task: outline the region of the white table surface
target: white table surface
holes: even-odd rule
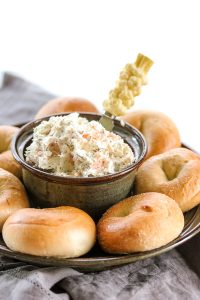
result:
[[[134,109],[145,108],[164,112],[174,120],[180,131],[183,141],[200,152],[199,130],[200,126],[199,106],[200,92],[200,52],[199,33],[200,25],[199,10],[200,4],[198,0],[187,1],[173,0],[163,1],[105,0],[98,1],[86,0],[75,0],[71,1],[63,0],[34,0],[0,1],[0,69],[14,72],[56,94],[70,96],[80,96],[93,100],[101,110],[103,101],[107,96],[109,91],[114,85],[120,71],[127,62],[133,62],[140,51],[153,59],[155,63],[149,74],[149,84],[143,88],[143,92],[136,100]]]

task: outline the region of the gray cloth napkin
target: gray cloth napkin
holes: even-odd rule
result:
[[[200,250],[200,245],[199,236],[197,236],[182,246],[178,248],[182,255],[178,251],[174,250],[156,257],[148,259],[124,266],[106,271],[85,274],[69,268],[44,267],[42,268],[2,256],[0,256],[0,299],[28,300],[41,299],[39,300],[53,299],[96,300],[102,300],[106,299],[115,300],[124,300],[135,299],[133,300],[178,299],[184,300],[189,299],[200,299],[200,280],[197,274],[200,274],[200,263],[198,257]],[[32,119],[40,106],[48,100],[55,96],[26,81],[11,74],[6,74],[3,87],[0,90],[0,124],[14,124],[28,121]]]
[[[24,122],[31,121],[38,110],[44,103],[51,99],[55,97],[55,95],[48,93],[42,89],[14,75],[5,72],[2,89],[0,88],[0,124],[16,124]]]

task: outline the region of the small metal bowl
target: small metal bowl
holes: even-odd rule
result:
[[[12,152],[15,159],[22,167],[23,177],[23,181],[31,197],[34,207],[54,207],[64,205],[74,206],[84,210],[96,219],[100,217],[104,211],[114,204],[126,197],[130,192],[132,188],[136,172],[145,157],[147,150],[147,145],[145,140],[141,133],[135,128],[127,124],[122,126],[119,120],[114,120],[114,127],[113,132],[121,136],[124,140],[133,150],[135,157],[135,162],[120,172],[104,176],[83,178],[85,177],[58,176],[44,171],[28,164],[25,160],[24,154],[27,146],[30,144],[33,136],[33,129],[37,126],[44,120],[48,120],[50,116],[37,120],[29,123],[22,127],[18,133],[14,138],[12,144]],[[89,121],[93,120],[97,121],[100,119],[101,115],[90,113],[80,113],[80,117],[86,117]],[[61,113],[54,116],[61,116],[68,115],[68,113]]]

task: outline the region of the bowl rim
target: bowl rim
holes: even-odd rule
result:
[[[139,167],[143,161],[147,153],[148,148],[147,143],[142,133],[136,128],[128,123],[123,121],[125,125],[123,127],[121,124],[121,120],[115,118],[113,119],[114,123],[122,128],[126,127],[130,133],[130,131],[138,136],[142,145],[142,150],[141,154],[136,162],[134,162],[130,165],[124,169],[118,172],[101,176],[93,177],[85,177],[65,176],[55,175],[36,168],[32,166],[22,159],[18,153],[17,143],[22,134],[23,134],[31,127],[33,128],[40,124],[43,121],[48,119],[53,116],[65,116],[74,112],[64,112],[62,113],[52,114],[32,121],[25,124],[20,129],[15,135],[12,140],[11,146],[11,150],[15,160],[24,168],[39,178],[47,180],[51,182],[66,184],[73,183],[82,184],[87,184],[107,182],[113,181],[131,172],[135,169]],[[77,112],[80,116],[84,117],[88,115],[98,117],[100,118],[103,115],[98,113],[82,112]],[[131,145],[127,142],[129,146]]]

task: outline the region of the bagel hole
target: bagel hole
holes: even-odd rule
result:
[[[141,209],[147,212],[152,212],[153,210],[153,208],[152,207],[148,205],[145,205],[141,207]]]
[[[130,210],[131,209],[127,208],[125,209],[120,213],[120,217],[125,217],[129,215],[130,214]]]
[[[131,210],[131,209],[132,208],[128,207],[123,206],[125,207],[122,206],[119,211],[118,209],[113,215],[113,217],[125,217],[129,215]]]
[[[178,177],[178,176],[184,165],[188,162],[187,160],[183,160],[179,158],[175,158],[172,160],[168,159],[162,162],[162,166],[161,167],[165,175],[167,180],[169,181],[173,180]]]

